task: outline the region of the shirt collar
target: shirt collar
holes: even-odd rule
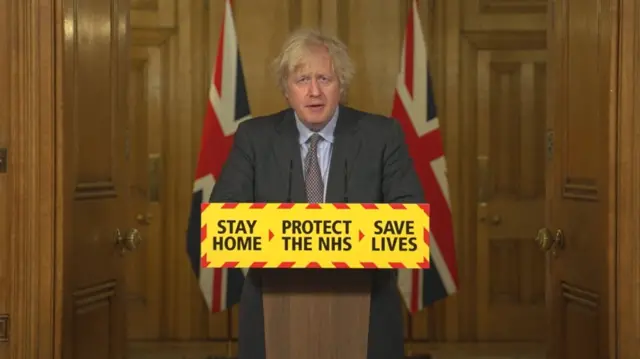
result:
[[[323,140],[333,143],[334,139],[334,133],[338,116],[339,108],[338,106],[335,112],[330,120],[324,128],[317,132],[322,136]],[[294,111],[296,121],[296,125],[299,132],[299,140],[300,144],[306,143],[310,136],[315,133],[303,124],[300,120],[298,116]]]

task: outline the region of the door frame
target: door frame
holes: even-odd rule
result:
[[[60,265],[62,257],[59,252],[61,242],[55,217],[57,204],[56,199],[56,121],[60,108],[56,100],[56,82],[57,66],[54,37],[57,24],[63,24],[56,16],[56,8],[62,1],[38,0],[10,0],[11,18],[11,42],[9,51],[2,53],[12,57],[12,85],[10,117],[10,139],[8,151],[8,173],[10,181],[11,224],[9,246],[12,262],[10,311],[8,325],[8,344],[11,357],[42,359],[58,358],[57,351],[60,341]]]
[[[54,46],[61,43],[60,32],[56,32],[63,24],[60,11],[62,0],[55,0],[52,5],[50,0],[10,0],[13,13],[11,30],[12,44],[9,53],[12,58],[13,90],[10,124],[11,133],[8,164],[12,187],[10,191],[12,209],[10,247],[12,262],[11,292],[12,291],[9,322],[9,344],[11,356],[39,359],[61,359],[62,303],[63,234],[60,219],[62,190],[58,187],[61,165],[59,154],[60,122],[56,120],[61,114],[59,83],[55,81],[60,75],[60,48]],[[617,265],[610,266],[611,291],[610,300],[617,310],[611,311],[612,337],[612,352],[622,359],[631,358],[639,349],[635,339],[640,335],[640,309],[635,305],[640,299],[640,289],[636,285],[640,279],[640,244],[635,239],[640,230],[640,192],[636,183],[640,183],[640,171],[633,171],[634,167],[640,168],[640,84],[640,47],[635,37],[640,37],[640,4],[634,4],[634,0],[619,0],[620,16],[619,20],[618,83],[619,96],[615,112],[618,140],[616,178],[617,194],[615,226],[615,240],[611,241],[609,260],[618,259]]]
[[[617,154],[617,187],[616,226],[617,248],[611,248],[609,259],[614,262],[617,257],[617,265],[610,278],[613,287],[611,292],[616,297],[610,297],[611,303],[615,303],[617,309],[611,315],[610,321],[615,329],[612,333],[611,343],[616,343],[611,346],[618,350],[611,358],[633,358],[640,350],[640,344],[636,341],[640,334],[640,309],[638,305],[640,298],[640,288],[637,284],[640,279],[640,244],[637,240],[637,236],[640,231],[640,171],[634,171],[634,167],[640,169],[640,42],[640,5],[634,0],[618,0],[618,48],[616,61],[618,65],[617,128],[618,143]]]

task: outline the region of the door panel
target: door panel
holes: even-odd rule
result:
[[[476,305],[478,337],[479,341],[544,341],[544,270],[544,255],[537,250],[531,236],[544,221],[544,178],[545,168],[543,143],[545,122],[546,45],[543,32],[526,33],[486,34],[468,34],[465,38],[463,62],[468,89],[473,89],[465,99],[465,108],[476,109],[471,114],[476,118],[475,155],[477,159],[478,204],[477,211],[477,243],[475,280],[478,286]]]
[[[454,164],[450,166],[452,195],[458,193],[458,203],[451,203],[457,215],[456,233],[461,277],[460,293],[456,295],[458,303],[459,341],[543,342],[545,335],[545,290],[544,255],[531,239],[539,227],[544,226],[545,206],[545,171],[544,146],[547,72],[546,1],[445,0],[435,2],[452,9],[445,17],[446,30],[442,36],[449,45],[443,60],[446,74],[443,91],[447,91],[443,104],[443,122],[447,127],[447,154]],[[459,40],[451,39],[452,25],[459,28]],[[457,24],[455,12],[463,14]],[[431,55],[437,57],[441,51],[433,51]],[[459,169],[455,169],[455,161],[459,161]],[[458,60],[460,71],[456,72]]]
[[[125,280],[126,287],[128,340],[153,340],[160,337],[162,313],[162,294],[164,278],[161,273],[163,254],[162,224],[163,220],[160,202],[163,198],[162,183],[162,123],[163,119],[162,88],[165,84],[166,76],[162,65],[163,51],[153,47],[139,47],[134,44],[130,51],[131,55],[128,92],[129,98],[129,111],[127,132],[131,139],[127,158],[129,174],[129,195],[128,218],[135,221],[135,227],[141,235],[142,241],[135,251],[126,257],[125,268],[127,274]]]
[[[127,28],[127,13],[126,0],[68,0],[63,2],[64,30],[62,85],[61,141],[63,148],[61,163],[63,190],[62,226],[64,233],[64,317],[65,358],[97,358],[113,359],[122,357],[125,334],[123,302],[121,296],[122,261],[131,238],[125,210],[127,203],[125,154],[126,96],[128,57],[126,52]]]
[[[609,247],[614,239],[614,214],[611,209],[615,202],[615,118],[610,109],[615,107],[615,82],[609,80],[611,76],[616,76],[615,63],[611,61],[612,28],[610,0],[587,0],[578,2],[562,0],[556,2],[550,41],[552,47],[553,81],[549,85],[550,116],[548,141],[553,144],[548,177],[547,227],[539,233],[537,241],[546,250],[549,269],[548,284],[550,358],[565,359],[609,358],[609,270],[613,267],[608,254]]]

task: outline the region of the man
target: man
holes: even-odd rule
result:
[[[353,67],[345,46],[338,40],[315,31],[303,30],[293,33],[285,43],[275,63],[279,86],[291,108],[284,111],[241,123],[236,132],[232,149],[212,193],[211,202],[330,202],[383,203],[401,202],[410,203],[424,203],[424,196],[405,143],[402,130],[398,122],[392,119],[360,111],[341,105],[354,73]],[[390,270],[373,271],[367,359],[399,359],[404,357],[401,300],[397,288],[395,272]],[[262,293],[256,270],[249,270],[244,286],[240,306],[239,331],[239,358],[244,359],[265,359],[265,346],[262,301]]]

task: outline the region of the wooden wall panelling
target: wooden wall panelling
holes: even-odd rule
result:
[[[433,13],[438,25],[434,33],[439,45],[437,49],[431,52],[436,56],[430,56],[437,62],[434,68],[434,83],[437,89],[436,100],[439,95],[439,116],[443,116],[441,122],[446,129],[445,138],[445,154],[447,158],[447,173],[450,183],[451,201],[458,266],[459,284],[459,292],[448,300],[446,315],[445,341],[469,340],[470,336],[464,331],[469,327],[468,323],[473,321],[473,313],[465,300],[473,290],[474,282],[466,272],[467,264],[467,248],[465,241],[468,237],[468,229],[464,226],[467,213],[464,209],[466,194],[462,189],[468,177],[462,167],[462,152],[466,145],[462,140],[462,128],[460,118],[461,111],[460,104],[460,64],[461,60],[460,47],[461,5],[459,0],[436,0]]]
[[[131,24],[138,28],[149,28],[153,29],[158,28],[165,28],[170,29],[175,28],[177,19],[176,14],[176,10],[177,4],[176,0],[130,0],[131,11],[130,20]]]
[[[546,14],[547,6],[547,0],[523,0],[519,1],[501,0],[458,0],[462,2],[463,31],[539,31],[546,28],[547,20]]]
[[[638,220],[640,213],[640,191],[638,187],[639,179],[637,169],[640,168],[640,91],[638,90],[640,82],[640,14],[640,5],[635,1],[621,0],[619,5],[620,15],[620,26],[619,79],[619,121],[618,198],[617,208],[618,222],[618,248],[611,260],[618,259],[616,298],[617,309],[615,314],[618,337],[617,341],[618,357],[622,359],[635,358],[640,351],[640,288],[638,284],[640,279],[640,244],[637,239],[640,228]]]
[[[13,0],[3,2],[0,8],[3,29],[0,38],[0,74],[0,91],[4,102],[0,107],[0,142],[4,145],[10,145],[8,172],[0,175],[0,212],[7,207],[0,225],[0,290],[0,311],[11,316],[0,320],[7,342],[0,342],[0,358],[18,358],[49,359],[58,357],[55,349],[60,342],[59,327],[60,312],[54,315],[54,294],[54,284],[59,284],[59,271],[54,265],[55,230],[53,221],[55,188],[54,183],[54,123],[55,109],[54,86],[54,26],[59,23],[55,17],[55,5],[49,0]]]
[[[10,217],[9,197],[11,181],[10,173],[0,173],[0,359],[8,358],[9,349],[8,334],[10,307],[10,292],[12,281],[10,270],[12,262],[10,255]],[[11,56],[7,56],[12,52],[13,35],[18,32],[11,18],[11,2],[5,1],[0,6],[0,62],[0,149],[10,147],[11,100],[11,84],[12,80],[11,67]],[[1,158],[0,168],[6,167],[8,163]]]

